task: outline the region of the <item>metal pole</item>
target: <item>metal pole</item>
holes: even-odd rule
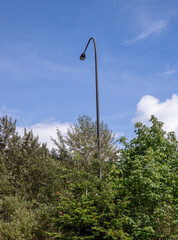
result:
[[[99,100],[98,81],[98,77],[97,60],[97,52],[95,39],[92,37],[91,37],[88,42],[86,46],[84,51],[81,56],[83,55],[83,59],[81,58],[83,61],[85,58],[85,53],[91,40],[93,40],[94,45],[95,57],[95,71],[96,87],[96,107],[97,123],[97,134],[98,148],[99,154],[100,170],[100,180],[102,176],[102,168],[101,153],[100,136],[100,124],[99,107]]]

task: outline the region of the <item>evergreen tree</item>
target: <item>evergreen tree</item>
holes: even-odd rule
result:
[[[79,170],[76,166],[68,171],[68,178],[66,182],[66,186],[65,191],[58,190],[58,216],[55,220],[57,227],[57,233],[49,233],[49,235],[58,239],[70,240],[74,239],[79,240],[92,239],[96,240],[103,239],[118,240],[116,239],[131,240],[127,232],[123,231],[123,227],[126,223],[127,207],[130,203],[128,196],[123,184],[122,174],[120,170],[116,168],[115,164],[104,162],[104,166],[110,164],[109,171],[103,175],[102,184],[101,184],[99,176],[90,174],[90,170],[86,171],[85,169]]]
[[[44,230],[52,228],[51,220],[50,219],[53,215],[56,204],[56,192],[57,188],[60,184],[58,180],[58,166],[56,162],[49,154],[49,152],[45,144],[41,145],[39,142],[38,137],[34,137],[32,132],[24,131],[24,136],[20,137],[16,131],[15,122],[6,116],[0,119],[0,134],[1,138],[0,159],[0,239],[4,240],[7,239],[13,240],[30,239],[45,239]]]
[[[53,155],[59,159],[64,160],[71,162],[76,156],[82,159],[82,164],[84,165],[89,162],[93,159],[97,159],[98,157],[97,133],[97,128],[96,123],[92,121],[90,117],[84,115],[84,116],[78,118],[78,122],[73,125],[68,130],[66,136],[62,136],[61,132],[57,128],[57,134],[58,138],[57,140],[53,139],[53,141],[57,148],[53,150]],[[115,140],[114,134],[109,130],[107,125],[102,122],[100,125],[100,130],[101,152],[101,158],[105,161],[118,161],[118,149]]]
[[[12,118],[10,118],[8,119],[7,115],[4,117],[0,118],[0,152],[3,153],[3,151],[7,148],[8,148],[9,139],[14,135],[16,127],[16,121],[12,122]]]

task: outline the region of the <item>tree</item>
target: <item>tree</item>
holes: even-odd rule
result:
[[[91,239],[95,240],[102,239],[116,240],[120,239],[125,240],[132,240],[127,232],[123,231],[123,227],[126,222],[127,207],[130,203],[127,192],[125,190],[123,183],[122,174],[120,170],[116,168],[115,163],[110,163],[104,162],[104,166],[110,164],[110,171],[104,174],[102,180],[102,185],[100,182],[100,178],[96,175],[92,175],[88,172],[84,170],[78,170],[77,166],[71,170],[70,177],[67,182],[67,186],[65,191],[58,191],[58,216],[55,220],[57,227],[57,233],[50,233],[49,235],[58,239],[70,240],[74,239],[79,240]]]
[[[28,132],[25,129],[23,137],[19,136],[16,130],[15,122],[11,119],[6,116],[0,119],[0,137],[1,142],[0,155],[0,239],[20,240],[24,239],[45,239],[44,230],[52,228],[51,219],[57,204],[56,197],[56,193],[57,187],[61,184],[58,180],[58,166],[56,161],[51,157],[45,144],[40,145],[38,138],[33,135],[32,131]]]
[[[166,239],[177,239],[176,230],[177,220],[176,216],[177,206],[177,194],[178,190],[177,188],[178,184],[176,174],[177,174],[178,160],[178,142],[176,141],[175,134],[171,132],[167,134],[162,130],[163,123],[158,121],[153,115],[151,118],[152,127],[148,127],[140,123],[136,123],[135,128],[136,137],[132,139],[129,144],[124,138],[120,138],[120,142],[124,143],[125,148],[120,151],[121,159],[119,166],[123,173],[124,183],[125,188],[127,189],[130,196],[131,202],[128,209],[128,222],[125,229],[130,235],[139,240],[144,239],[157,239],[161,240]]]
[[[81,157],[84,165],[94,158],[98,158],[97,132],[96,122],[93,122],[90,117],[84,115],[84,116],[78,118],[78,123],[75,123],[67,132],[67,136],[62,136],[61,132],[57,128],[57,134],[58,138],[57,140],[53,139],[53,141],[58,149],[53,150],[53,154],[57,156],[59,160],[60,159],[65,159],[69,161],[76,156]],[[116,161],[118,158],[118,154],[117,156],[118,149],[114,139],[114,134],[109,130],[107,125],[102,122],[100,125],[100,130],[101,152],[101,158],[107,161]]]
[[[116,163],[118,159],[118,149],[114,140],[114,136],[107,126],[102,122],[100,126],[101,138],[101,155],[103,162],[103,170],[102,182],[99,176],[100,164],[98,160],[97,139],[96,122],[95,124],[90,117],[84,116],[78,118],[78,123],[75,124],[68,129],[67,136],[62,136],[59,130],[57,132],[58,136],[58,140],[53,140],[57,148],[52,154],[59,160],[61,174],[63,182],[63,187],[58,192],[59,196],[58,211],[58,217],[54,220],[57,225],[58,233],[53,233],[49,235],[61,239],[130,239],[127,233],[123,231],[123,227],[125,219],[126,207],[129,202],[121,178],[121,173],[116,167]]]
[[[1,161],[0,163],[2,171],[6,174],[10,187],[9,192],[16,194],[20,194],[24,197],[25,196],[29,199],[36,199],[43,202],[52,196],[56,186],[54,181],[56,177],[57,171],[57,164],[49,155],[48,150],[44,144],[41,146],[38,140],[38,137],[34,137],[32,131],[28,132],[25,129],[23,137],[18,136],[18,134],[14,131],[10,137],[5,141],[9,143],[8,144],[5,149],[3,146],[3,153],[1,156]],[[0,192],[1,195],[1,189]]]
[[[7,115],[4,117],[0,118],[0,152],[3,152],[8,146],[9,139],[15,134],[16,124],[16,119],[13,123],[11,118],[8,119]]]
[[[14,122],[6,117],[0,120],[0,235],[1,239],[19,240],[26,239],[48,239],[44,234],[43,230],[51,231],[49,235],[58,239],[75,239],[83,240],[87,239],[130,240],[158,240],[177,239],[178,235],[176,231],[178,202],[177,194],[178,190],[177,172],[178,164],[178,143],[173,132],[167,134],[163,130],[163,123],[158,121],[153,115],[151,119],[151,127],[136,122],[135,129],[136,136],[128,143],[124,137],[119,140],[124,144],[124,148],[120,149],[119,153],[112,134],[108,129],[107,125],[101,124],[103,173],[101,180],[98,173],[100,167],[98,159],[96,130],[96,126],[89,117],[79,117],[78,123],[73,125],[68,131],[67,136],[62,136],[58,129],[58,140],[53,140],[58,148],[53,151],[51,156],[46,146],[39,143],[38,137],[34,137],[32,132],[25,131],[23,137],[18,136]],[[56,200],[58,194],[58,204]],[[57,207],[58,211],[54,211]]]

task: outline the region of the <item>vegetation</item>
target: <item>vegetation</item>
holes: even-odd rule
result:
[[[175,134],[171,132],[167,135],[162,129],[163,123],[158,121],[153,115],[151,118],[152,126],[149,128],[139,123],[136,124],[136,136],[129,144],[123,139],[120,140],[124,143],[125,147],[121,152],[121,160],[119,164],[119,168],[122,169],[124,182],[130,196],[131,203],[128,208],[127,223],[126,228],[130,235],[135,237],[133,239],[176,239],[178,235],[176,235],[176,229],[177,221],[176,217],[177,205],[177,188],[178,184],[177,180],[178,146],[178,142],[176,141]]]
[[[49,152],[45,145],[39,146],[38,138],[34,137],[32,132],[24,131],[24,136],[22,137],[18,136],[15,126],[16,123],[6,117],[0,119],[0,143],[1,147],[0,152],[0,228],[0,239],[44,239],[45,237],[43,230],[49,227],[48,225],[50,221],[49,217],[51,218],[55,212],[55,206],[56,202],[55,191],[58,185],[58,180],[57,176],[58,172],[58,164],[50,157]]]
[[[89,116],[79,117],[78,122],[71,127],[65,137],[57,130],[58,140],[53,139],[56,147],[50,153],[45,144],[40,144],[38,138],[33,136],[32,132],[24,131],[24,136],[19,136],[16,130],[16,122],[6,116],[0,119],[0,239],[4,240],[67,239],[85,240],[90,239],[98,240],[103,239],[114,240],[118,239],[123,240],[156,240],[177,239],[177,190],[178,143],[174,133],[165,133],[162,128],[163,124],[152,115],[150,128],[138,122],[135,126],[135,137],[129,142],[123,137],[118,141],[123,144],[123,148],[118,149],[114,136],[105,124],[101,122],[101,154],[103,165],[102,180],[99,176],[100,166],[98,159],[96,125]]]

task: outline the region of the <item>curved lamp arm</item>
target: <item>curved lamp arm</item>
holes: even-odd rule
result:
[[[81,54],[80,59],[81,60],[85,60],[86,55],[85,54],[86,51],[91,40],[93,40],[94,45],[95,57],[95,71],[96,87],[96,106],[97,122],[97,137],[98,143],[99,159],[101,164],[102,164],[101,161],[101,152],[100,135],[100,124],[99,107],[99,101],[98,84],[98,77],[97,60],[97,52],[95,39],[92,36],[88,41],[88,42],[83,53]],[[100,177],[101,179],[102,172],[100,168]]]

